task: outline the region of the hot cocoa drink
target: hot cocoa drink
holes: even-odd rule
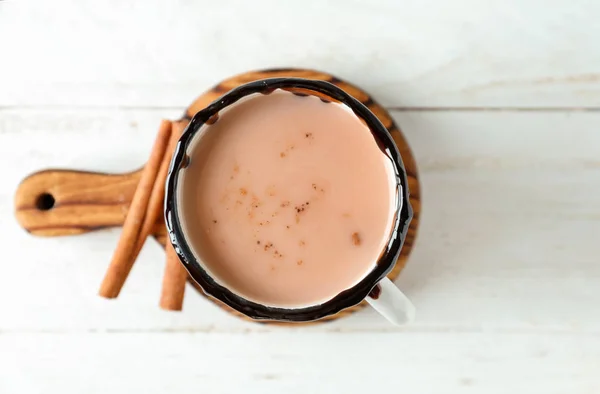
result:
[[[212,278],[241,297],[265,305],[288,308],[315,305],[325,302],[361,281],[373,268],[389,240],[397,202],[396,179],[392,163],[366,125],[346,106],[332,102],[325,102],[314,96],[301,97],[281,89],[267,95],[259,94],[251,95],[224,109],[201,129],[188,148],[189,164],[180,174],[179,196],[182,226],[192,251]]]

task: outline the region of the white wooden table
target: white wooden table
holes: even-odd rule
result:
[[[494,0],[260,1],[0,0],[0,229],[3,253],[0,264],[0,393],[361,393],[373,392],[436,393],[543,393],[596,394],[600,392],[600,28],[600,3],[593,0]],[[370,309],[334,323],[309,327],[279,328],[239,321],[188,289],[183,313],[166,313],[157,307],[164,255],[156,243],[148,242],[118,301],[101,300],[96,293],[119,234],[118,229],[74,237],[37,239],[20,230],[13,216],[13,195],[18,182],[30,172],[49,167],[125,172],[144,163],[160,118],[175,118],[199,93],[225,77],[251,69],[287,66],[323,69],[359,85],[390,109],[415,151],[423,188],[422,222],[415,249],[397,284],[412,298],[419,310],[416,323],[402,328],[392,327]]]

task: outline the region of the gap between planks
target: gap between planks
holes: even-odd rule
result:
[[[564,107],[490,107],[462,106],[426,107],[428,106],[384,106],[388,111],[403,112],[535,112],[600,112],[600,107],[572,107],[568,106]],[[0,111],[27,110],[35,111],[38,110],[110,110],[127,111],[154,110],[159,111],[164,110],[185,111],[187,108],[180,106],[124,106],[118,105],[114,106],[94,105],[0,105]]]
[[[325,334],[358,334],[363,333],[386,334],[449,334],[464,335],[479,334],[502,335],[526,335],[539,334],[559,336],[575,336],[600,337],[600,329],[570,329],[564,328],[530,327],[519,328],[465,327],[456,326],[440,327],[406,326],[401,328],[392,326],[370,327],[332,327],[328,328],[321,326],[268,326],[259,324],[255,327],[219,327],[211,325],[183,328],[100,328],[78,329],[32,329],[28,328],[0,329],[0,335],[53,335],[88,334],[230,334],[270,334],[278,331],[282,333]]]

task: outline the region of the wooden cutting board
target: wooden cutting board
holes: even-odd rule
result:
[[[15,200],[15,211],[17,220],[24,229],[36,236],[54,236],[73,235],[122,225],[141,174],[141,170],[122,174],[97,173],[63,169],[49,169],[32,174],[23,180],[16,191]],[[310,70],[298,69],[272,69],[260,71],[249,72],[226,79],[199,97],[191,104],[182,117],[189,120],[197,112],[230,90],[242,84],[260,79],[275,77],[296,77],[323,80],[333,83],[366,105],[380,120],[392,135],[400,151],[407,173],[410,192],[410,200],[414,213],[401,254],[395,267],[388,276],[393,280],[397,277],[405,265],[412,248],[419,223],[420,209],[420,190],[415,160],[403,135],[387,111],[362,90],[329,74]],[[154,230],[154,238],[164,246],[166,239],[166,230],[162,217]],[[319,321],[326,321],[350,314],[366,303],[361,304]],[[209,298],[224,308],[237,315],[242,316],[216,300]],[[191,284],[203,295],[204,294],[196,283],[190,279]]]

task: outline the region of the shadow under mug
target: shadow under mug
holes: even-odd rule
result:
[[[316,320],[336,313],[344,309],[355,305],[366,299],[371,306],[393,323],[402,324],[411,321],[414,317],[415,309],[410,301],[386,276],[393,268],[402,248],[412,216],[412,209],[409,202],[408,184],[404,166],[401,157],[392,137],[376,116],[363,104],[336,86],[324,81],[295,78],[272,78],[251,82],[240,86],[227,93],[196,114],[183,133],[174,154],[167,179],[165,201],[165,219],[170,240],[181,261],[193,279],[201,286],[205,293],[219,300],[232,308],[253,319],[300,322]],[[300,96],[310,95],[319,97],[323,101],[340,103],[351,109],[356,116],[363,120],[379,143],[383,152],[390,158],[395,173],[396,191],[396,207],[389,239],[375,266],[360,282],[329,300],[320,304],[297,308],[286,308],[267,306],[248,300],[221,284],[209,274],[200,258],[193,253],[183,228],[181,218],[186,215],[178,201],[178,188],[181,172],[189,163],[188,148],[204,124],[209,124],[218,117],[220,111],[249,95],[258,94],[269,94],[277,89],[288,91]]]

